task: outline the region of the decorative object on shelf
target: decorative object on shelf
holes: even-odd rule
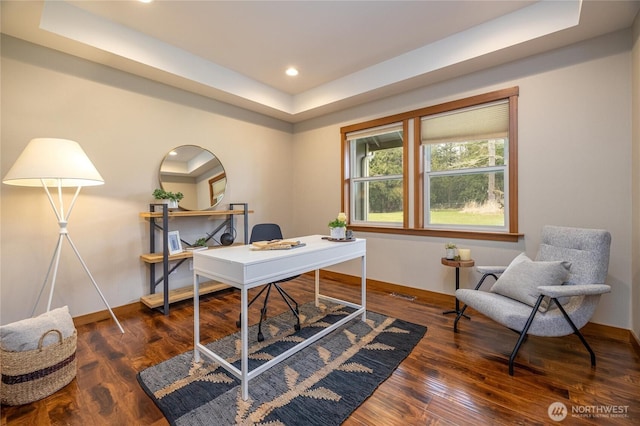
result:
[[[332,221],[328,225],[330,230],[330,234],[331,238],[338,239],[346,239],[346,229],[347,221],[346,223],[347,218],[345,212],[340,212],[337,217],[337,218]]]
[[[186,248],[187,251],[197,251],[204,250],[208,249],[207,242],[207,238],[203,237],[202,238],[198,238],[191,246],[187,247]]]
[[[221,235],[220,240],[221,245],[226,246],[232,245],[234,242],[235,238],[233,234],[229,232],[226,232]]]
[[[460,248],[459,250],[458,248],[458,254],[460,258],[460,260],[465,261],[467,261],[471,259],[471,250],[469,249],[464,249]]]
[[[95,186],[104,184],[104,180],[78,143],[70,140],[53,138],[37,138],[31,140],[4,178],[3,183],[10,185],[33,187],[43,187],[56,216],[59,226],[58,241],[47,273],[37,300],[32,311],[33,316],[50,275],[52,278],[51,287],[46,311],[50,311],[55,286],[63,240],[68,242],[118,327],[123,334],[123,329],[71,239],[68,229],[69,217],[80,191],[83,186]],[[68,209],[64,210],[62,187],[77,187]],[[57,207],[48,187],[57,187],[59,204]]]
[[[153,191],[152,195],[153,195],[155,199],[160,200],[168,205],[168,209],[177,209],[179,206],[179,202],[184,198],[184,194],[180,192],[169,192],[159,188],[158,188]]]
[[[456,255],[456,251],[457,245],[454,243],[450,242],[445,244],[446,254],[445,258],[451,260],[455,259]]]
[[[169,254],[172,255],[180,253],[183,251],[180,239],[179,232],[180,231],[172,231],[168,232],[168,242]]]

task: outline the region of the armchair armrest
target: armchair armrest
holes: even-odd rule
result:
[[[507,268],[507,266],[476,266],[476,271],[482,274],[496,274],[494,275],[502,274]]]
[[[583,284],[581,285],[546,286],[538,286],[537,288],[541,295],[548,296],[554,298],[587,295],[598,295],[611,292],[611,288],[609,285],[601,284]]]

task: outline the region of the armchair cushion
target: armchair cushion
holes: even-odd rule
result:
[[[537,299],[541,293],[538,289],[539,286],[560,286],[568,279],[571,263],[564,261],[533,261],[526,256],[526,254],[522,253],[514,259],[492,287],[490,291],[524,303],[530,306],[535,306]],[[549,302],[546,298],[541,304],[539,308],[540,312],[546,312],[548,308]]]

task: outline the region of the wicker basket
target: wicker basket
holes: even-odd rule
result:
[[[63,339],[62,334],[59,330],[49,330],[40,337],[37,349],[19,352],[6,351],[0,348],[0,371],[1,375],[0,386],[1,403],[8,405],[17,405],[26,404],[47,397],[71,382],[76,375],[77,367],[76,358],[77,336],[76,330],[70,337]],[[50,333],[57,333],[60,341],[42,348],[43,340]]]

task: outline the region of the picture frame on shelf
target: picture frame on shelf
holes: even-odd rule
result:
[[[179,231],[169,231],[167,235],[168,241],[169,254],[172,255],[177,254],[183,252],[183,250],[179,234]]]

